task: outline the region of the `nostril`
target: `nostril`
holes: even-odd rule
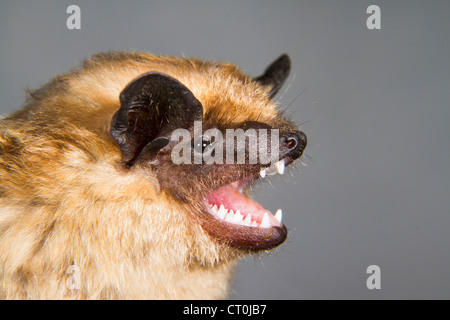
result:
[[[290,150],[291,150],[295,149],[298,143],[297,139],[293,137],[285,137],[284,142],[285,146]]]
[[[286,152],[292,159],[296,159],[301,156],[302,153],[305,148],[307,143],[307,139],[306,135],[302,132],[301,131],[297,131],[294,133],[290,133],[282,136],[281,141],[281,147],[284,148],[284,152]]]

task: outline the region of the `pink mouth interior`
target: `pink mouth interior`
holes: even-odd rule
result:
[[[265,212],[267,212],[272,226],[281,226],[281,223],[276,220],[272,213],[264,208],[257,202],[251,200],[242,194],[242,188],[239,182],[236,182],[222,187],[210,193],[205,197],[210,206],[216,205],[219,208],[222,204],[227,209],[235,212],[239,210],[241,214],[245,217],[249,214],[251,214],[251,220],[261,224]]]

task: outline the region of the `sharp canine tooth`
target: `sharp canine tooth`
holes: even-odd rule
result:
[[[212,212],[217,213],[218,210],[217,205],[213,205],[211,208]]]
[[[261,178],[265,178],[266,176],[266,169],[261,169],[260,174]]]
[[[244,220],[245,223],[249,225],[251,225],[252,221],[251,218],[251,214],[248,214]]]
[[[265,228],[271,227],[269,220],[269,217],[267,212],[265,212],[261,223],[260,226],[260,227]]]
[[[276,168],[278,173],[282,175],[283,173],[284,175],[285,165],[284,159],[281,160],[275,163]]]
[[[275,217],[278,221],[279,222],[281,223],[282,219],[282,209],[278,209],[275,215]]]

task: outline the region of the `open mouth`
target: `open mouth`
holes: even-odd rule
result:
[[[285,166],[291,163],[292,159],[286,158],[272,164],[268,167],[262,168],[259,172],[246,179],[235,181],[211,192],[204,199],[207,212],[212,218],[206,229],[215,236],[231,245],[250,250],[259,250],[270,249],[284,242],[287,236],[287,232],[286,228],[282,223],[282,210],[280,209],[273,213],[266,209],[257,202],[250,199],[245,194],[246,189],[256,180],[265,178],[267,176],[278,174],[284,174]]]

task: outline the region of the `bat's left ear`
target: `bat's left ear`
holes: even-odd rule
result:
[[[265,86],[267,86],[270,88],[269,95],[271,99],[276,95],[284,83],[288,76],[290,72],[291,66],[291,62],[289,57],[287,54],[283,54],[276,60],[268,66],[264,73],[260,76],[255,78],[254,80]]]
[[[177,80],[163,73],[150,72],[142,75],[131,81],[123,90],[120,95],[121,106],[112,119],[110,133],[119,145],[123,155],[123,161],[130,167],[138,157],[144,157],[149,160],[170,142],[170,135],[174,130],[179,128],[188,129],[192,127],[194,121],[201,121],[203,117],[203,107],[190,90]]]

